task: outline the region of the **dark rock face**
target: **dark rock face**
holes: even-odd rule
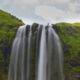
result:
[[[74,60],[70,60],[69,64],[73,67],[76,67],[80,66],[80,59],[76,58],[78,59],[75,58]]]
[[[58,33],[60,32],[60,30],[58,26],[54,24],[52,26],[54,30]]]
[[[69,51],[69,50],[71,46],[65,43],[63,43],[63,49],[64,53],[70,52]]]

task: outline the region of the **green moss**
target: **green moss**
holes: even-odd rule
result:
[[[80,66],[76,67],[74,67],[73,66],[72,71],[76,73],[80,73]]]

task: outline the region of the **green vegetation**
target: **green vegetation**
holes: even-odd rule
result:
[[[64,23],[58,23],[54,25],[53,26],[53,27],[57,32],[59,35],[62,42],[62,44],[64,52],[64,71],[66,80],[79,80],[80,78],[80,23],[76,23],[70,24],[71,23],[66,23],[62,22]]]
[[[1,10],[0,11],[0,30],[2,28],[6,28],[12,29],[10,28],[18,27],[23,24],[21,20],[20,20],[14,16]],[[9,27],[7,27],[7,26],[8,26]]]
[[[7,80],[7,74],[9,73],[7,73],[9,61],[9,58],[11,50],[12,43],[16,33],[16,29],[17,30],[19,26],[23,25],[22,21],[17,18],[14,16],[12,16],[12,15],[1,10],[0,11],[0,80]]]

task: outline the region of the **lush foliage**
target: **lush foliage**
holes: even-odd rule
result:
[[[66,23],[58,23],[54,25],[53,26],[53,27],[57,32],[59,35],[62,42],[62,44],[64,52],[64,71],[66,80],[79,80],[80,76],[80,23],[72,23],[74,24]]]
[[[12,43],[16,33],[16,29],[17,30],[19,26],[23,24],[21,20],[17,19],[14,15],[13,17],[12,15],[1,10],[0,11],[0,80],[6,80],[7,78],[7,73],[9,61],[9,58],[11,50]]]

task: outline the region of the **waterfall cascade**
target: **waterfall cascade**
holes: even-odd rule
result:
[[[15,39],[13,43],[11,56],[9,69],[9,73],[8,80],[64,80],[63,71],[63,58],[61,44],[59,38],[54,29],[50,26],[42,26],[44,25],[32,26],[28,25],[26,26],[22,26],[18,29]]]

